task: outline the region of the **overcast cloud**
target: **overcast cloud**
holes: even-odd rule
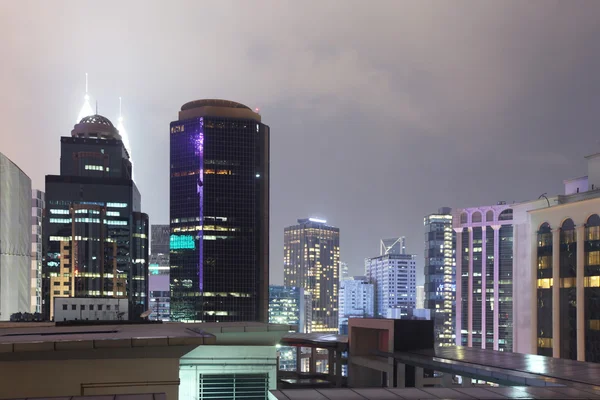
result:
[[[377,255],[379,237],[406,235],[409,251],[423,257],[423,216],[443,206],[462,207],[525,200],[562,191],[562,179],[586,174],[583,156],[600,150],[600,1],[422,1],[100,1],[5,1],[0,2],[0,149],[32,177],[34,187],[43,189],[44,175],[59,173],[59,137],[69,135],[83,100],[85,71],[89,73],[92,102],[98,101],[99,112],[116,122],[120,95],[144,208],[153,223],[168,223],[168,126],[183,103],[200,98],[225,98],[260,108],[264,122],[271,126],[271,281],[282,283],[283,228],[306,216],[321,216],[341,229],[341,258],[350,264],[352,274],[361,274],[365,257]]]

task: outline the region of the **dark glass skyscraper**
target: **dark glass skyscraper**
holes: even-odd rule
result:
[[[455,260],[455,233],[453,229],[451,209],[446,207],[438,209],[438,213],[428,215],[424,218],[425,236],[425,282],[424,287],[425,301],[424,308],[431,310],[434,321],[435,336],[436,344],[440,346],[451,346],[455,344],[455,328],[454,324],[455,312],[456,265]]]
[[[171,321],[268,321],[269,236],[269,127],[261,122],[261,116],[242,104],[224,100],[199,100],[182,105],[178,120],[170,124],[170,225],[171,229],[170,250]]]
[[[54,318],[54,299],[58,297],[111,297],[128,299],[130,319],[135,319],[148,309],[148,216],[140,211],[141,197],[133,179],[131,163],[118,131],[108,119],[98,114],[83,118],[74,128],[71,137],[61,137],[61,152],[60,175],[46,175],[46,207],[43,219],[43,252],[42,281],[43,313],[46,318]]]

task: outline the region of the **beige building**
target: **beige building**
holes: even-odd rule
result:
[[[588,176],[565,181],[565,194],[550,198],[541,197],[534,208],[526,205],[514,207],[515,219],[519,216],[519,222],[515,221],[515,246],[514,250],[515,276],[515,351],[585,361],[600,362],[600,153],[588,157]]]

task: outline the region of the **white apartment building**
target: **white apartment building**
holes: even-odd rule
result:
[[[415,309],[416,303],[416,256],[407,254],[387,254],[376,257],[365,259],[365,270],[368,281],[374,285],[375,297],[375,315],[379,317],[386,318],[388,308],[400,308],[402,316],[409,316],[409,310]]]
[[[31,239],[31,180],[20,168],[0,152],[0,321],[9,320],[12,314],[20,312],[30,312],[31,308]]]
[[[347,323],[349,317],[374,317],[374,285],[370,283],[366,277],[362,276],[356,276],[340,282],[339,299],[339,304],[340,326]]]
[[[31,233],[32,242],[31,251],[31,296],[30,313],[42,313],[42,301],[41,297],[42,283],[42,263],[43,259],[42,246],[42,226],[44,203],[44,192],[36,189],[32,190],[31,213],[31,222],[32,226]]]

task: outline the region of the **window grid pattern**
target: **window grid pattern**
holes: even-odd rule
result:
[[[537,277],[538,281],[537,298],[537,321],[538,355],[552,356],[552,300],[553,302],[551,283],[553,278],[552,265],[553,241],[551,227],[547,224],[543,224],[540,228],[537,234],[537,254],[538,264]]]
[[[267,238],[268,192],[264,189],[268,182],[268,166],[265,155],[268,150],[268,127],[253,120],[229,118],[204,117],[172,122],[171,127],[171,183],[170,190],[171,222],[170,275],[171,293],[170,311],[172,320],[217,322],[232,321],[257,321],[265,315],[268,298],[267,287],[262,280],[262,272],[267,266],[262,254]]]
[[[600,287],[590,287],[590,285],[585,285],[584,289],[584,303],[585,309],[584,313],[585,327],[585,361],[592,362],[600,362]],[[584,282],[592,277],[600,276],[600,218],[596,213],[588,218],[585,230],[585,237],[584,250],[585,254],[584,275]]]

